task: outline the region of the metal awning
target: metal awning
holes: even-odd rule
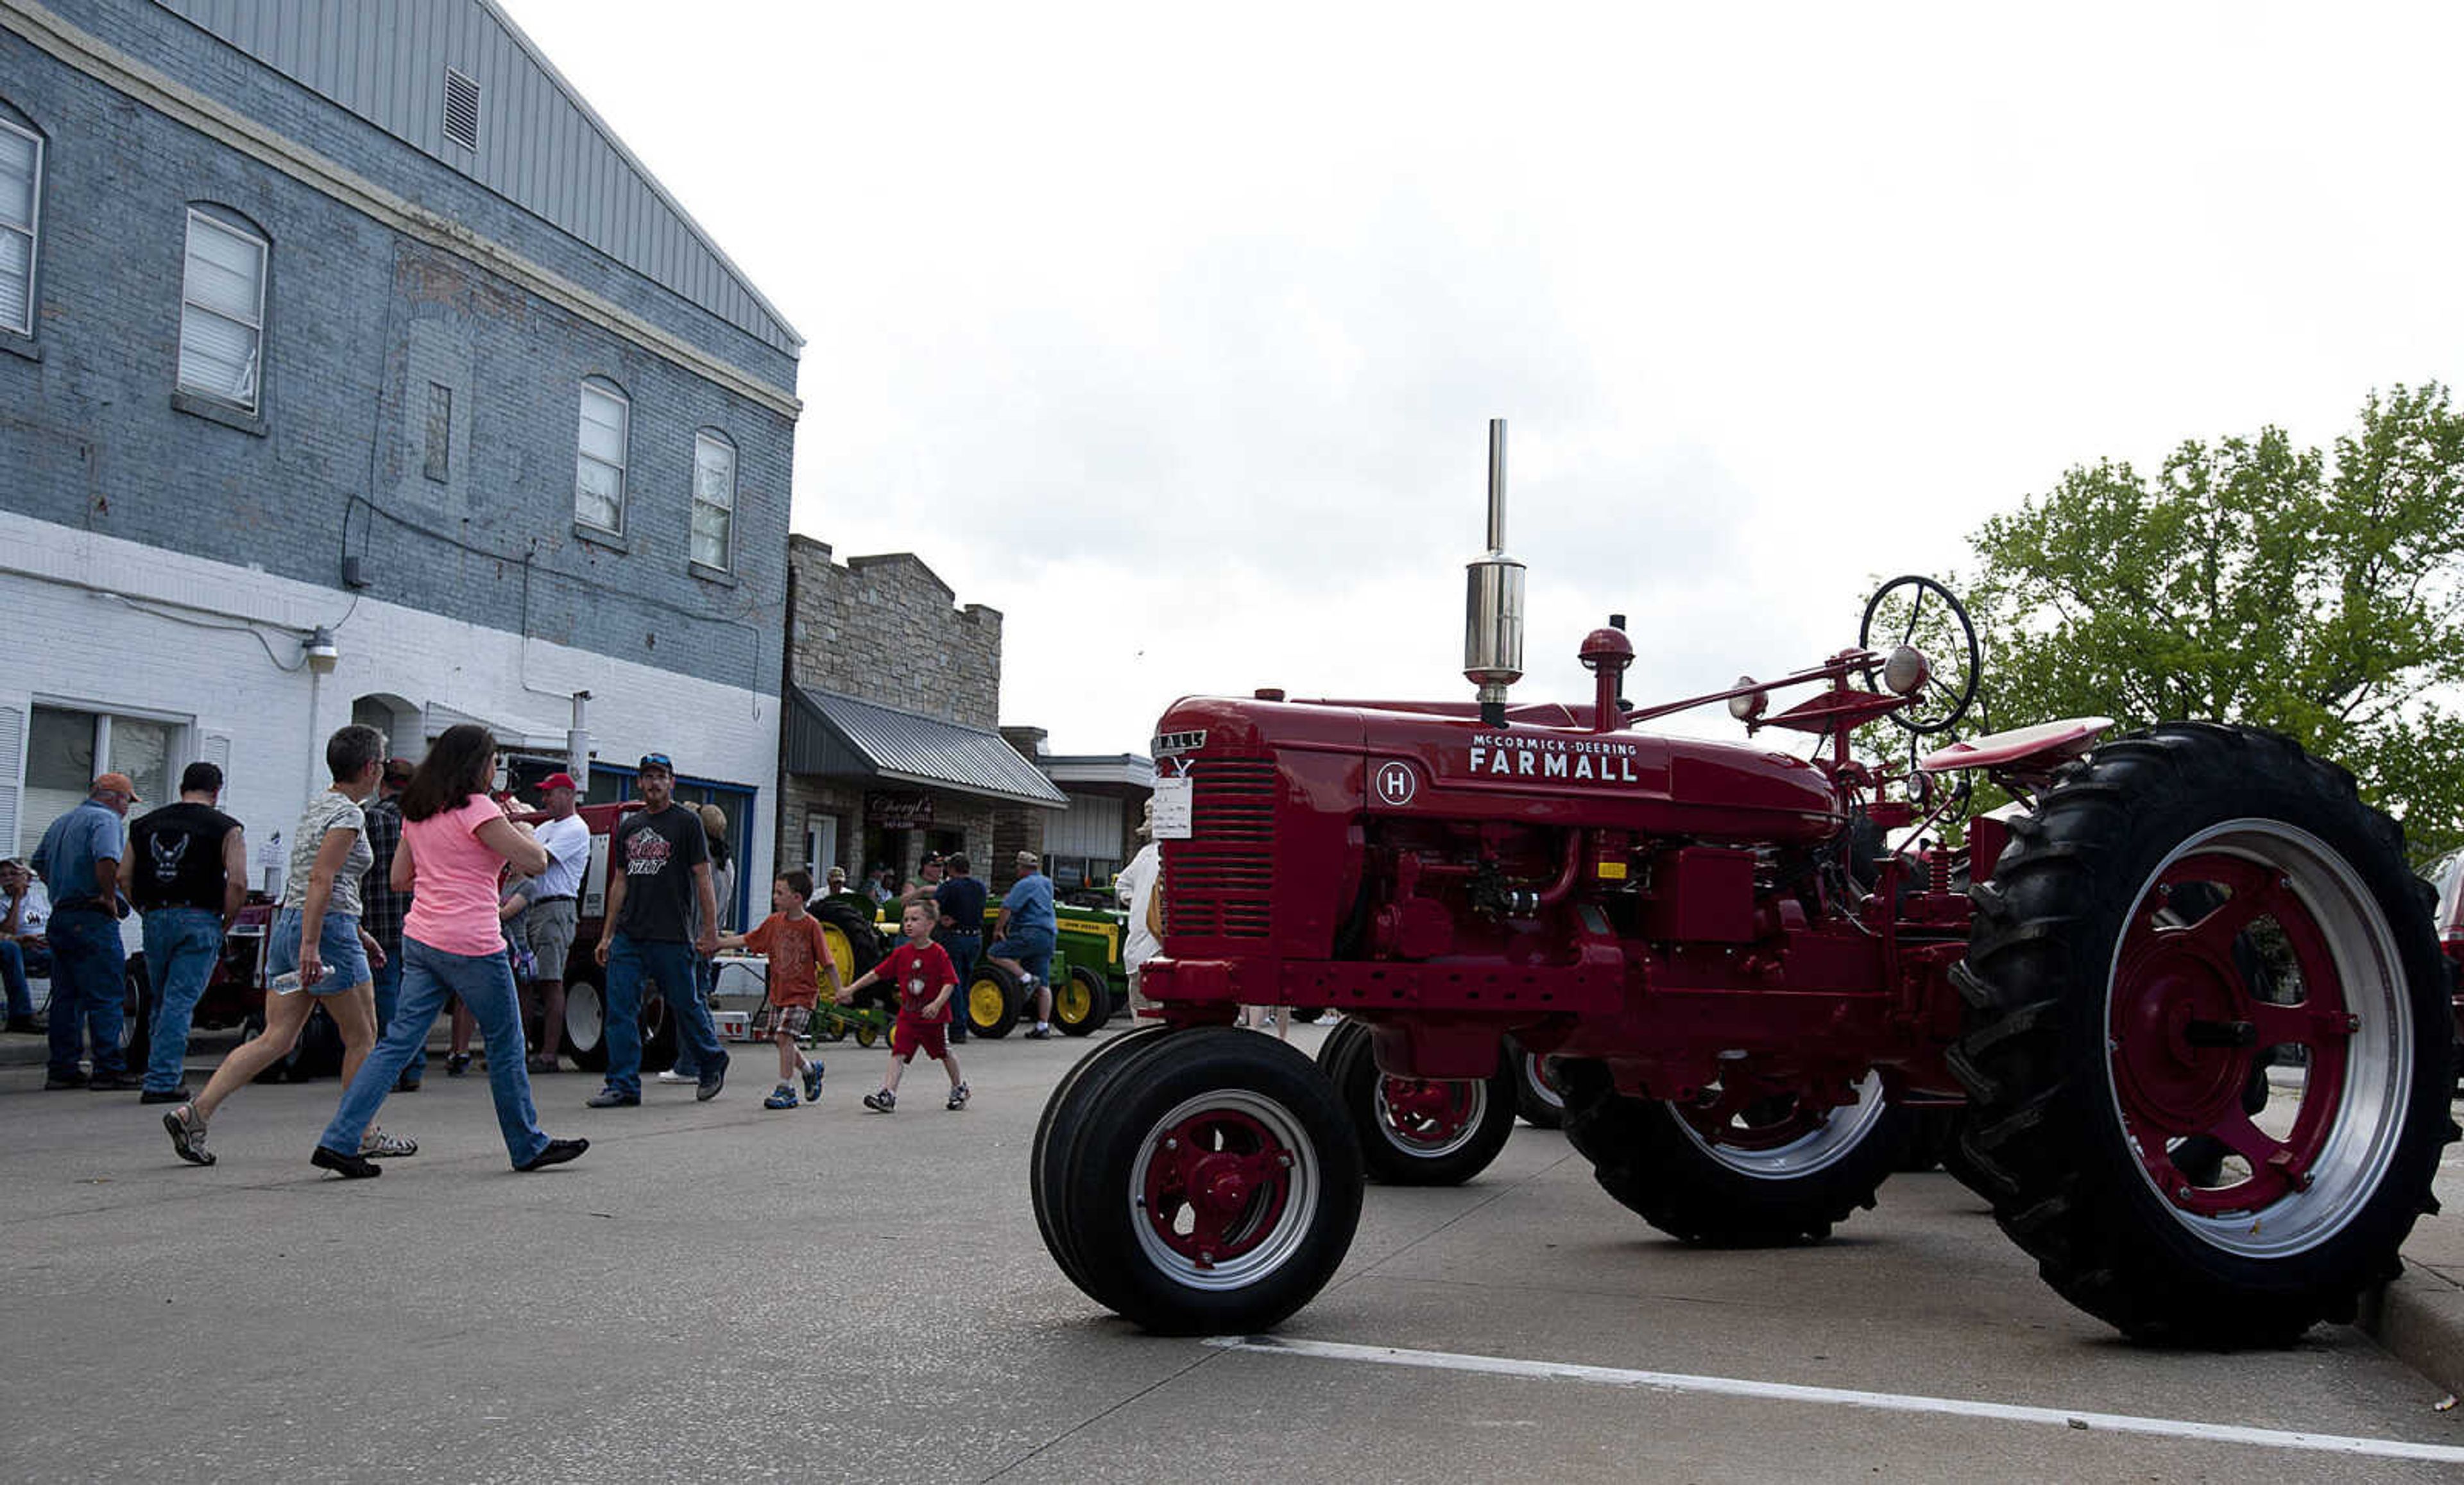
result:
[[[1052,782],[995,732],[969,727],[836,694],[791,686],[783,730],[785,770],[790,774],[880,780],[1054,809],[1066,809],[1069,801]]]
[[[467,712],[439,701],[430,700],[423,709],[423,733],[425,741],[432,742],[451,726],[472,722],[486,727],[501,749],[563,755],[569,742],[563,733],[533,733]]]

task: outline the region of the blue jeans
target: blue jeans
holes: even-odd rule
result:
[[[49,1071],[53,1077],[77,1074],[80,1054],[90,1050],[93,1075],[118,1076],[125,1072],[121,1044],[124,1019],[125,958],[117,919],[111,913],[81,908],[55,912],[46,933],[55,956],[52,1006],[49,1020]]]
[[[400,942],[386,946],[386,962],[381,965],[371,964],[371,979],[378,1036],[383,1037],[389,1028],[399,1004],[404,977],[404,956]],[[414,1047],[402,1073],[416,1081],[423,1075],[428,1057],[427,1040],[424,1036]]]
[[[158,907],[143,914],[143,936],[145,964],[155,1001],[148,1063],[143,1085],[149,1092],[169,1092],[181,1087],[193,1013],[219,959],[223,942],[222,920],[219,912],[192,907]]]
[[[964,1010],[965,1001],[974,966],[981,952],[981,932],[950,931],[937,936],[935,942],[939,942],[952,961],[957,987],[954,994],[954,1013],[949,1025],[948,1041],[962,1044],[967,1038],[968,1021]]]
[[[538,1126],[525,1062],[519,998],[503,953],[470,956],[450,953],[405,937],[401,994],[394,1018],[380,1043],[363,1063],[319,1142],[329,1149],[357,1153],[363,1134],[416,1048],[424,1048],[433,1023],[450,997],[458,996],[473,1012],[484,1036],[490,1085],[500,1131],[513,1164],[523,1164],[544,1151],[550,1140]]]
[[[681,1065],[689,1054],[696,1075],[705,1076],[727,1068],[730,1057],[718,1044],[706,1001],[700,994],[693,947],[682,942],[638,941],[621,932],[614,936],[606,967],[606,1037],[609,1053],[605,1082],[610,1090],[639,1097],[642,1050],[639,1016],[645,977],[661,988],[676,1036]]]
[[[5,985],[8,1016],[13,1019],[32,1017],[33,1012],[32,998],[23,950],[15,941],[0,941],[0,985]]]
[[[715,959],[701,956],[696,949],[694,955],[696,969],[696,980],[704,1008],[716,986],[717,968]],[[679,1075],[697,1078],[699,1072],[697,1055],[680,1041],[671,1069]]]

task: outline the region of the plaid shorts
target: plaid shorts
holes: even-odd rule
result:
[[[783,1006],[765,1002],[753,1020],[750,1031],[755,1039],[770,1037],[781,1031],[798,1038],[805,1034],[815,1010],[813,1006]]]

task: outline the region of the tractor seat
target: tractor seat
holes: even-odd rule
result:
[[[2058,765],[2085,752],[2094,740],[2115,724],[2111,718],[2086,716],[1990,734],[1970,741],[1957,742],[1925,757],[1915,765],[1919,771],[1932,773],[1985,768],[2025,774],[2049,773]]]

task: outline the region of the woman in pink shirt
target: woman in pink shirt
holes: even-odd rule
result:
[[[351,1179],[380,1175],[381,1166],[358,1155],[361,1137],[416,1048],[423,1046],[446,999],[455,995],[475,1015],[484,1037],[491,1087],[503,1138],[516,1170],[534,1171],[580,1157],[588,1141],[549,1138],[539,1128],[526,1072],[520,1005],[498,920],[498,880],[506,863],[527,875],[544,871],[548,853],[532,836],[508,819],[489,795],[496,771],[496,745],[485,727],[463,723],[448,729],[431,746],[400,799],[405,827],[392,868],[392,886],[414,894],[404,930],[404,972],[398,1007],[382,1042],[353,1078],[311,1162]]]

